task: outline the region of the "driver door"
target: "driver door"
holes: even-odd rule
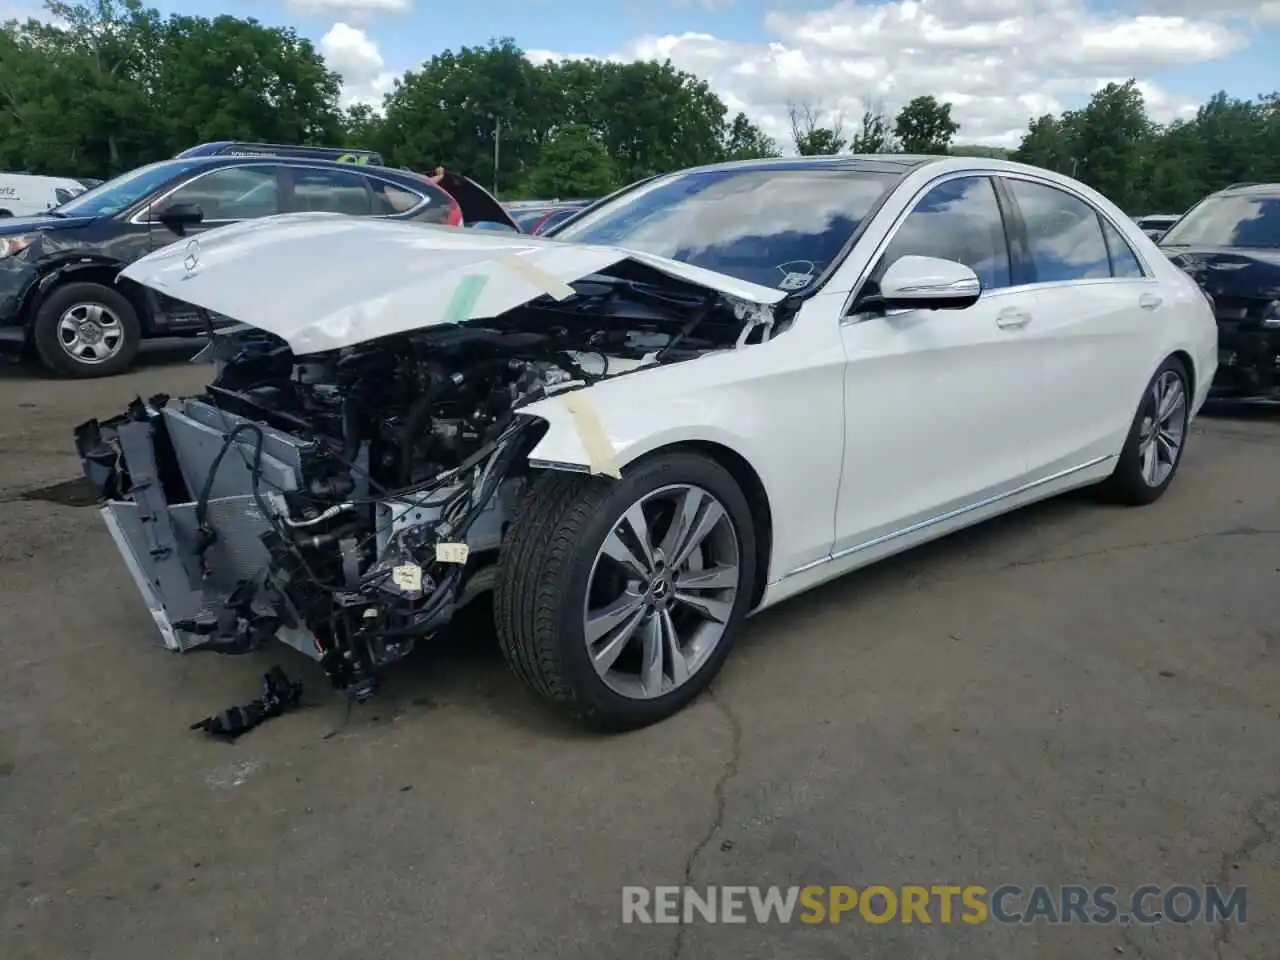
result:
[[[991,179],[971,175],[949,178],[928,188],[890,237],[840,329],[845,351],[846,444],[837,510],[835,553],[853,554],[933,524],[941,518],[1016,488],[1028,475],[1028,444],[1035,425],[1026,400],[1037,389],[1040,365],[1025,330],[1037,308],[1033,288],[1012,285],[1019,272],[1007,238],[1002,210]],[[984,286],[979,302],[963,309],[882,310],[858,305],[879,292],[878,281],[890,264],[905,255],[937,257],[960,262],[974,270]]]

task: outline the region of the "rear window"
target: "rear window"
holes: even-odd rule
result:
[[[1161,246],[1206,246],[1280,249],[1280,196],[1236,195],[1224,195],[1207,198],[1185,215],[1161,240]]]
[[[666,176],[634,189],[552,233],[558,239],[619,246],[666,257],[788,292],[806,288],[834,261],[884,195],[900,181],[898,175],[869,171],[801,168],[729,169],[682,172]]]

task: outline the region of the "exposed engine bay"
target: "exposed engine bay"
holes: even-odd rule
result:
[[[378,673],[450,622],[456,611],[491,586],[506,529],[536,471],[527,456],[547,424],[520,409],[539,399],[652,367],[746,346],[777,334],[780,311],[674,281],[657,284],[597,276],[576,283],[573,296],[558,303],[544,297],[491,319],[382,337],[337,350],[297,356],[281,338],[245,325],[210,334],[216,376],[199,397],[137,399],[118,417],[81,424],[75,438],[85,471],[106,498],[102,514],[169,649],[245,653],[278,638],[320,662],[334,685],[359,700],[375,691]]]

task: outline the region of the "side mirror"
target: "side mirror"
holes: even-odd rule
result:
[[[879,303],[886,309],[964,309],[976,303],[981,295],[981,282],[972,269],[958,262],[939,258],[909,255],[901,257],[889,266],[879,283],[880,291]]]
[[[514,227],[508,224],[497,221],[480,221],[466,225],[470,228],[473,229],[518,233],[519,231]]]
[[[182,227],[196,225],[202,222],[204,218],[203,210],[198,204],[183,202],[174,202],[166,205],[153,212],[152,219],[180,232]]]

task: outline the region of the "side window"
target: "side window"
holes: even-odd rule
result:
[[[1042,283],[1111,277],[1111,263],[1099,218],[1093,207],[1081,200],[1058,189],[1035,183],[1010,178],[1005,181],[1016,202],[1026,226],[1036,281]]]
[[[1011,283],[1010,257],[1001,212],[992,182],[986,177],[975,176],[949,180],[931,189],[904,220],[891,241],[875,273],[876,279],[899,258],[909,255],[934,257],[960,262],[971,268],[980,279],[984,290],[1008,287]]]
[[[169,196],[167,203],[192,203],[201,207],[205,221],[243,220],[278,214],[280,210],[277,167],[272,165],[249,166],[221,168],[192,180]]]
[[[423,202],[424,197],[419,193],[387,181],[370,178],[368,182],[372,188],[375,208],[374,213],[381,216],[395,216],[408,212]]]
[[[296,167],[292,169],[294,185],[294,209],[298,211],[338,213],[357,216],[372,216],[375,212],[371,195],[365,176],[344,170]]]
[[[1106,244],[1110,257],[1111,275],[1118,278],[1141,278],[1145,276],[1141,264],[1129,243],[1115,227],[1104,218],[1100,218]]]

